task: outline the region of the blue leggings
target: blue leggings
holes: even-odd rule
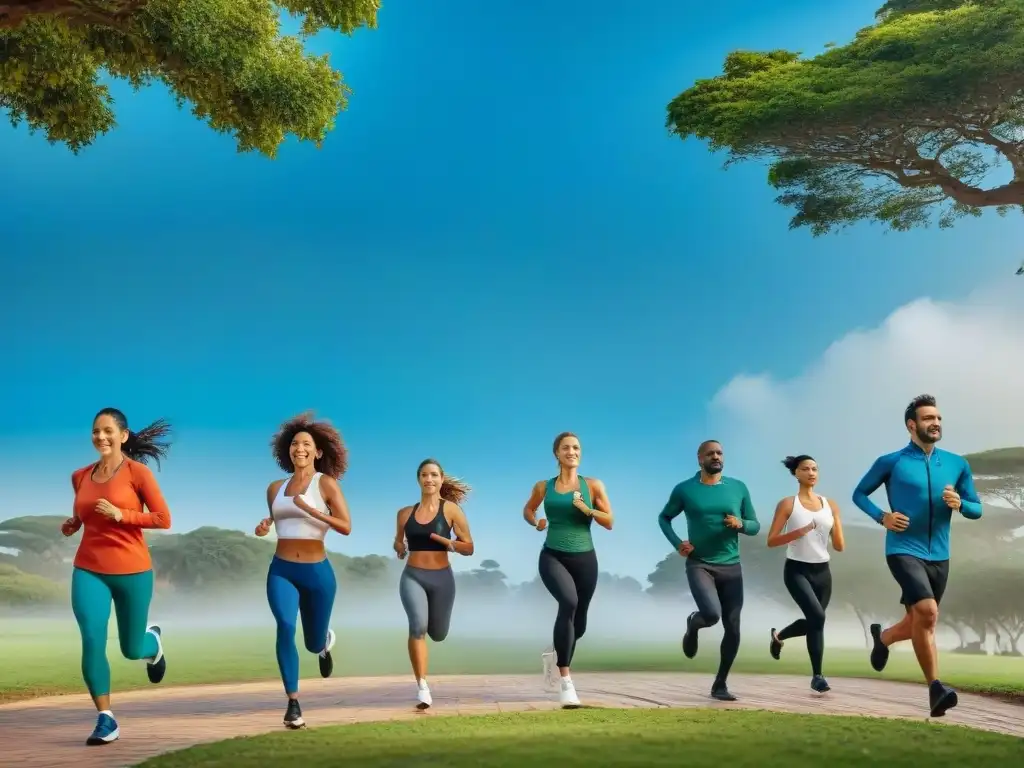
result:
[[[337,585],[335,574],[327,559],[314,563],[300,563],[283,560],[275,556],[270,565],[267,580],[267,594],[269,605],[277,624],[276,654],[285,692],[290,695],[298,692],[299,670],[298,650],[295,643],[296,621],[300,614],[305,646],[309,652],[318,654],[325,649]]]

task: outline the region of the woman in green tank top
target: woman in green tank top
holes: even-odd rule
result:
[[[613,514],[604,484],[595,478],[586,478],[578,474],[581,452],[580,440],[573,433],[565,432],[556,437],[552,449],[560,467],[557,477],[535,483],[522,515],[528,524],[547,534],[539,558],[539,574],[544,585],[557,601],[558,609],[554,627],[552,647],[542,655],[546,686],[558,689],[562,707],[579,707],[580,703],[570,676],[570,663],[578,640],[586,631],[587,613],[598,581],[598,563],[591,533],[593,521],[610,531],[613,525]],[[537,519],[537,512],[543,503],[545,518]]]

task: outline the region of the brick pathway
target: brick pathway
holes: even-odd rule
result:
[[[86,748],[83,743],[95,720],[91,703],[86,696],[47,697],[0,706],[0,764],[25,768],[52,768],[71,763],[77,768],[117,768],[131,766],[151,756],[201,743],[280,730],[285,701],[278,682],[163,688],[117,694],[114,703],[123,736],[112,746]],[[741,700],[728,705],[708,699],[709,676],[688,674],[584,673],[573,676],[585,704],[614,707],[713,707],[772,710],[799,713],[863,714],[924,720],[927,697],[925,686],[873,680],[835,679],[833,691],[822,698],[810,693],[805,677],[733,675],[729,686]],[[439,715],[464,715],[557,708],[556,696],[540,690],[541,676],[440,676],[430,679],[435,704],[426,716],[413,710],[414,684],[405,677],[350,678],[302,680],[302,698],[305,720],[312,726]],[[961,692],[959,705],[943,721],[1024,737],[1024,707]]]

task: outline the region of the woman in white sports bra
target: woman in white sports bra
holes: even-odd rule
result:
[[[819,694],[831,690],[822,672],[825,615],[832,593],[829,545],[837,552],[844,551],[844,541],[839,509],[834,501],[813,493],[818,477],[818,467],[811,455],[788,456],[782,463],[799,482],[798,494],[782,499],[777,505],[767,539],[767,547],[787,546],[787,557],[784,569],[784,583],[804,616],[778,632],[772,627],[769,650],[774,659],[779,659],[785,639],[805,636],[812,669],[811,689]]]
[[[311,413],[305,413],[284,423],[270,443],[278,465],[291,477],[273,481],[266,492],[270,516],[261,521],[254,532],[258,536],[266,536],[274,525],[277,536],[276,552],[268,570],[267,585],[268,602],[277,624],[276,655],[288,701],[284,722],[287,728],[298,729],[305,726],[298,700],[299,662],[295,638],[297,617],[301,616],[305,646],[308,651],[319,655],[320,674],[328,678],[333,672],[332,648],[336,639],[330,621],[337,588],[335,575],[326,554],[324,539],[330,529],[347,536],[351,530],[349,511],[338,482],[347,468],[347,453],[338,431],[327,422],[315,421]]]

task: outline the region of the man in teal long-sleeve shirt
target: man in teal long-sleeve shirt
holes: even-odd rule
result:
[[[659,517],[660,528],[673,547],[686,559],[687,581],[698,610],[690,614],[682,643],[683,653],[693,659],[698,649],[697,634],[700,629],[723,622],[720,667],[712,686],[711,697],[725,701],[737,700],[727,687],[727,677],[738,651],[740,642],[740,617],[744,597],[738,533],[755,536],[760,528],[746,485],[737,479],[723,476],[724,456],[721,443],[708,439],[698,449],[699,473],[675,486]],[[682,540],[673,530],[672,521],[681,514],[686,518],[688,540]]]

